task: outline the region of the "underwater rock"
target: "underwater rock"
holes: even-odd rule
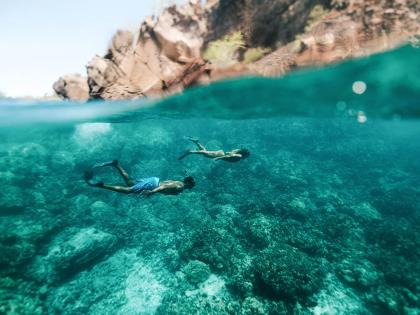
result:
[[[90,213],[95,222],[107,225],[111,227],[116,224],[115,223],[115,218],[116,214],[114,209],[103,201],[98,200],[91,204],[89,208],[91,213]]]
[[[374,208],[371,204],[365,202],[355,206],[347,213],[362,221],[371,223],[378,222],[382,217],[378,210]]]
[[[262,302],[255,297],[248,297],[242,302],[241,307],[240,315],[260,315],[267,314],[267,310],[263,302]],[[276,313],[279,314],[283,314],[281,313]]]
[[[37,289],[29,283],[20,280],[16,281],[9,277],[0,278],[0,314],[22,314],[40,315],[45,314],[45,308],[43,307],[42,298],[37,293]]]
[[[418,250],[420,243],[420,230],[418,227],[418,219],[413,227],[411,221],[404,218],[392,217],[392,219],[375,224],[366,229],[367,238],[367,242],[372,245],[369,252],[369,259],[375,266],[380,273],[384,275],[386,283],[393,286],[397,285],[402,286],[410,290],[418,290],[420,283],[419,277],[413,277],[413,273],[416,274],[420,271],[418,262],[420,258],[420,254]]]
[[[200,261],[196,260],[193,260],[188,262],[188,264],[184,266],[181,270],[185,275],[186,279],[192,284],[195,285],[201,282],[202,282],[208,278],[210,274],[210,269],[208,265]]]
[[[70,281],[51,291],[47,298],[48,313],[73,314],[77,313],[85,314],[154,314],[159,305],[167,289],[162,282],[163,275],[159,272],[163,268],[152,267],[148,262],[143,260],[140,253],[133,249],[125,249],[117,252],[105,260],[95,265],[92,269],[83,271],[77,275]]]
[[[417,132],[410,137],[404,129],[402,136],[414,149],[399,159],[384,154],[385,165],[378,163],[376,142],[384,146],[388,121],[361,126],[342,120],[332,127],[323,120],[295,118],[287,119],[214,121],[190,120],[152,119],[134,123],[80,125],[76,128],[51,129],[42,127],[43,133],[24,133],[33,143],[4,145],[0,157],[6,184],[28,193],[25,208],[20,215],[0,216],[1,278],[10,278],[13,283],[23,282],[27,285],[11,284],[1,296],[0,310],[10,310],[9,303],[23,314],[36,314],[40,305],[42,314],[229,314],[383,314],[417,314],[419,306],[419,218],[416,214],[416,183],[419,165],[410,157],[418,155]],[[163,178],[182,179],[184,168],[197,179],[197,187],[177,196],[156,195],[148,199],[138,195],[124,195],[89,187],[82,181],[83,170],[90,164],[117,156],[132,176],[157,175]],[[214,139],[220,132],[219,142],[209,140],[209,144],[231,148],[237,143],[247,143],[255,153],[249,161],[232,165],[193,157],[182,163],[173,163],[185,144],[182,138],[187,131],[204,139]],[[109,167],[98,171],[98,177],[110,182],[123,183],[118,173]],[[393,132],[388,150],[398,153],[399,135]],[[360,177],[361,171],[372,168],[382,170]],[[406,170],[394,180],[388,177],[399,169]],[[383,195],[370,193],[380,183]],[[400,191],[403,202],[392,202]],[[364,162],[350,157],[360,155],[362,148]],[[123,247],[116,252],[116,235]],[[390,210],[405,204],[411,208]],[[50,147],[58,155],[48,154]],[[153,145],[147,145],[148,134]],[[55,255],[54,248],[63,251]],[[409,122],[410,131],[416,126]],[[337,147],[343,152],[334,154]]]
[[[1,273],[7,275],[12,274],[18,270],[30,260],[35,254],[35,248],[34,244],[26,240],[19,239],[12,235],[6,235],[1,237],[0,238],[0,250],[2,254],[0,257],[0,263]]]
[[[68,151],[57,151],[55,152],[54,152],[51,158],[52,166],[52,168],[56,170],[65,169],[72,169],[75,165],[75,159],[74,155],[70,152]]]
[[[20,188],[15,186],[7,185],[0,190],[0,215],[6,215],[17,214],[24,210],[25,202],[23,194]]]
[[[8,171],[0,171],[0,178],[2,178],[3,183],[8,184],[8,185],[13,184],[13,183],[16,179],[16,177],[12,172]]]
[[[393,314],[399,314],[400,312],[401,307],[399,298],[395,290],[388,288],[384,288],[382,287],[378,292],[376,298],[376,305],[379,310],[380,313]]]
[[[87,268],[111,252],[115,247],[117,240],[115,236],[98,230],[94,228],[85,228],[80,230],[68,229],[57,236],[52,242],[49,247],[47,256],[37,257],[31,270],[33,278],[42,281],[53,282],[71,277],[76,273]]]
[[[137,262],[130,271],[125,283],[126,287],[124,292],[127,302],[120,310],[120,314],[153,314],[161,304],[162,297],[167,288],[161,283],[157,279],[151,268],[141,262]]]
[[[240,256],[244,253],[240,245],[236,242],[234,237],[224,230],[210,227],[204,227],[201,229],[195,231],[186,237],[179,249],[181,256],[186,259],[190,259],[199,260],[208,264],[212,270],[227,270],[233,267],[235,259],[235,256]]]
[[[46,174],[47,167],[46,167],[49,156],[49,152],[45,146],[40,144],[31,142],[20,144],[12,146],[8,151],[7,156],[7,162],[5,166],[7,169],[15,175],[17,179],[32,179],[35,177]]]
[[[2,255],[0,257],[0,264],[1,268],[0,275],[9,275],[14,273],[28,264],[35,256],[38,249],[42,246],[42,242],[47,240],[60,226],[61,222],[56,218],[45,216],[39,213],[36,217],[35,210],[29,216],[17,216],[0,218],[0,230],[3,231],[0,237],[0,247]]]
[[[82,215],[86,215],[90,206],[93,202],[89,197],[83,194],[79,194],[71,199],[72,208],[74,209],[74,213],[75,211],[79,216]]]
[[[28,264],[35,256],[38,249],[42,246],[42,242],[46,241],[60,226],[61,222],[56,218],[41,214],[41,212],[31,211],[30,215],[5,217],[0,219],[0,230],[3,231],[0,237],[0,247],[2,255],[0,257],[0,275],[9,275],[14,273]]]
[[[213,274],[204,282],[202,282],[196,290],[187,291],[183,294],[171,293],[166,294],[160,306],[157,310],[156,314],[195,314],[199,309],[201,314],[225,314],[232,313],[228,311],[229,307],[228,303],[230,296],[226,290],[224,280]]]
[[[312,223],[307,223],[304,225],[298,221],[288,219],[281,223],[278,227],[273,234],[276,235],[275,242],[284,242],[293,247],[298,249],[303,252],[311,256],[318,257],[323,257],[328,254],[328,244],[324,238],[324,236],[321,231],[313,227]]]
[[[323,288],[320,292],[316,294],[314,298],[316,301],[316,306],[311,308],[311,314],[319,315],[326,314],[371,314],[365,306],[362,300],[352,289],[347,288],[332,274],[328,274],[326,277]]]
[[[282,246],[270,247],[262,251],[254,260],[254,270],[256,279],[255,290],[258,295],[265,296],[280,300],[304,301],[306,297],[310,296],[318,291],[321,285],[323,278],[319,261],[289,246]]]
[[[256,217],[246,222],[246,225],[248,229],[249,237],[249,241],[261,248],[267,247],[272,241],[273,221],[268,219],[265,215],[257,215]]]
[[[380,271],[376,270],[375,266],[372,263],[365,259],[347,259],[341,262],[337,268],[337,273],[342,281],[348,284],[353,287],[364,290],[377,286],[384,281],[383,275]]]

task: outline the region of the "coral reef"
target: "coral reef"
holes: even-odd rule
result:
[[[47,254],[43,257],[36,257],[34,262],[33,271],[30,273],[39,281],[50,283],[61,280],[66,277],[70,277],[74,273],[89,267],[96,261],[108,253],[112,252],[112,248],[115,246],[116,240],[115,236],[101,231],[94,228],[85,228],[74,232],[70,230],[60,234],[52,241]]]
[[[94,123],[65,126],[57,129],[35,127],[18,135],[2,137],[0,160],[8,193],[1,211],[0,312],[8,314],[276,314],[306,313],[414,314],[420,310],[419,289],[420,210],[418,181],[419,165],[411,158],[420,154],[417,142],[418,126],[407,122],[372,122],[365,126],[352,119],[329,122],[306,118],[285,118],[257,120],[207,120],[204,128],[202,119],[167,120],[152,119],[129,123]],[[123,195],[86,186],[81,177],[84,169],[98,160],[118,158],[135,177],[158,176],[164,179],[181,179],[185,168],[195,177],[197,184],[195,188],[176,197],[157,195],[147,199],[137,195]],[[226,164],[196,157],[177,162],[176,158],[185,147],[185,130],[201,138],[208,147],[234,148],[244,144],[252,151],[250,158],[237,164]],[[118,173],[109,168],[97,173],[104,182],[121,183]],[[407,132],[399,134],[384,132],[396,124]],[[398,153],[403,147],[406,158],[398,159]]]

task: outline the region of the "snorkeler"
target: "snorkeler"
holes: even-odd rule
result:
[[[112,162],[108,162],[95,164],[92,168],[84,173],[84,179],[89,186],[101,188],[121,193],[129,194],[133,193],[142,194],[148,196],[156,193],[160,193],[168,195],[176,195],[180,193],[185,189],[191,189],[196,185],[192,176],[186,176],[182,182],[170,180],[160,181],[158,177],[153,177],[136,180],[132,179],[127,172],[123,169],[118,160],[113,160]],[[127,186],[107,185],[100,181],[96,183],[92,180],[94,176],[93,170],[96,168],[104,167],[109,166],[115,167],[123,178]]]
[[[235,149],[225,153],[223,150],[219,150],[211,151],[207,150],[202,144],[200,144],[198,139],[190,138],[187,139],[196,144],[198,150],[187,150],[182,156],[177,159],[180,160],[191,154],[196,154],[201,155],[216,161],[221,160],[229,162],[237,162],[250,156],[250,151],[244,148],[240,149]]]

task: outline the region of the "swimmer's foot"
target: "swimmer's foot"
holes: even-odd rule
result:
[[[97,168],[109,166],[114,166],[118,165],[118,160],[115,160],[111,161],[99,163],[94,164],[94,167],[93,165],[92,169]]]
[[[116,159],[111,162],[111,166],[115,166],[114,167],[118,165],[119,165],[119,161]]]
[[[94,187],[103,187],[104,185],[104,183],[102,182],[88,182],[88,185]]]
[[[179,160],[181,160],[192,153],[191,152],[190,150],[186,150],[178,159]]]
[[[187,138],[188,140],[196,144],[200,141],[199,140],[198,138],[188,137]]]
[[[97,183],[93,183],[92,186],[97,187],[103,187],[104,185],[104,183],[102,182],[95,182]]]
[[[84,179],[86,183],[90,186],[95,187],[103,187],[104,185],[104,183],[99,181],[100,182],[96,182],[92,181],[93,177],[93,172],[90,170],[84,172]]]
[[[89,170],[87,171],[85,171],[84,174],[84,179],[86,182],[90,181],[93,177],[94,176],[93,171]]]

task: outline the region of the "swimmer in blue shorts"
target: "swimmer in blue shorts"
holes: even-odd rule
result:
[[[131,178],[127,172],[120,164],[117,159],[115,161],[96,164],[90,169],[92,170],[85,171],[84,176],[85,181],[89,186],[101,188],[121,193],[129,194],[133,193],[142,194],[148,196],[156,193],[160,193],[170,195],[176,195],[180,193],[185,189],[191,189],[196,185],[192,176],[186,176],[182,182],[170,180],[160,181],[160,179],[156,177],[152,177],[135,180]],[[94,175],[93,171],[95,168],[111,166],[116,168],[126,183],[126,186],[110,185],[104,183],[100,181],[95,183],[93,180]]]

